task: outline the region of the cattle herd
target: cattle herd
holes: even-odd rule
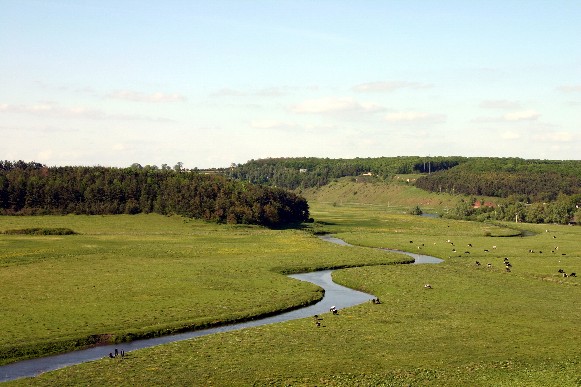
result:
[[[508,257],[504,257],[502,263],[505,272],[510,273],[512,270],[512,265]],[[568,274],[562,269],[558,269],[557,273],[563,277],[576,277],[576,272],[572,272]],[[555,245],[551,251],[552,255],[556,254],[560,254],[562,256],[566,256],[566,253],[559,252],[559,247]],[[449,239],[445,242],[452,246],[452,252],[457,254],[457,248],[452,240]],[[490,250],[489,248],[483,249],[483,253],[489,253],[497,250],[497,246],[493,245]],[[529,249],[527,253],[534,254],[543,254],[543,251],[539,250]],[[457,256],[467,255],[472,252],[468,249],[464,249],[463,254]],[[493,263],[487,263],[486,266],[489,270],[493,268]],[[483,266],[481,262],[477,260],[474,264],[478,267]],[[468,248],[473,248],[473,243],[467,243],[466,246]],[[417,249],[421,249],[425,244],[419,244]],[[425,288],[430,288],[432,287],[426,284]],[[558,239],[554,234],[551,238]],[[409,243],[414,243],[411,239]]]

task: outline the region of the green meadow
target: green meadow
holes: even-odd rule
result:
[[[581,228],[572,226],[476,223],[407,215],[392,206],[311,202],[311,216],[317,221],[304,230],[272,230],[256,227],[220,226],[181,218],[152,215],[98,217],[0,217],[0,230],[46,227],[71,229],[78,234],[59,236],[0,234],[0,260],[3,354],[8,362],[11,348],[20,348],[29,356],[41,348],[65,348],[59,344],[97,335],[107,341],[232,321],[310,303],[322,296],[316,287],[286,278],[283,273],[343,266],[332,275],[336,282],[378,295],[382,304],[368,303],[323,316],[318,328],[310,318],[208,336],[132,352],[122,359],[104,359],[8,383],[14,385],[155,385],[246,386],[251,385],[298,386],[581,386],[581,306],[580,278],[563,275],[557,271],[581,272]],[[377,247],[397,249],[444,258],[445,262],[435,265],[392,265],[406,258],[373,248]],[[337,246],[320,240],[312,234],[330,232],[356,247]],[[512,262],[511,272],[505,271],[504,258]]]
[[[270,230],[258,227],[223,226],[177,217],[149,215],[92,216],[0,217],[0,303],[2,307],[0,357],[4,363],[18,359],[65,351],[101,342],[115,342],[228,323],[312,303],[323,296],[316,286],[287,278],[283,273],[302,272],[325,268],[401,262],[402,257],[367,249],[363,254],[324,242],[304,231],[288,230]],[[66,228],[75,231],[75,235],[23,235],[5,232],[11,230]]]

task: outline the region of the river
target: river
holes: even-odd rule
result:
[[[314,272],[290,275],[289,277],[310,282],[323,288],[325,292],[322,300],[313,305],[268,317],[239,323],[177,334],[111,345],[99,346],[67,353],[21,361],[5,365],[0,367],[0,382],[8,381],[26,377],[33,377],[42,373],[106,357],[116,349],[128,352],[167,343],[185,340],[211,334],[236,330],[308,317],[329,312],[331,306],[341,309],[370,301],[375,296],[348,288],[334,283],[331,277],[332,269]],[[384,249],[383,250],[405,254],[414,258],[416,263],[440,263],[441,259],[433,257],[396,250]],[[319,236],[326,241],[346,246],[353,246],[340,239],[328,235]]]

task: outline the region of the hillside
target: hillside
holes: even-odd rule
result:
[[[297,191],[310,202],[345,204],[372,204],[393,207],[400,207],[406,210],[418,206],[425,212],[432,213],[444,213],[449,209],[454,208],[463,197],[459,195],[443,194],[429,192],[415,187],[414,182],[418,175],[397,175],[387,182],[372,178],[360,177],[356,178],[352,177],[339,179],[319,188],[310,188]]]

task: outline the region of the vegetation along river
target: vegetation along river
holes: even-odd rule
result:
[[[5,365],[0,367],[0,382],[26,377],[32,377],[42,373],[81,363],[100,359],[106,357],[116,349],[128,352],[135,350],[216,333],[229,331],[303,318],[325,313],[333,306],[340,309],[360,304],[368,301],[376,296],[344,287],[333,282],[331,276],[332,270],[325,270],[308,273],[290,275],[290,277],[318,285],[325,290],[324,298],[316,304],[302,308],[268,317],[229,325],[142,340],[95,347],[57,355],[21,361]],[[423,263],[439,263],[443,260],[433,257],[396,250],[384,249],[383,250],[405,254],[414,258],[416,264]],[[352,246],[340,239],[328,235],[319,236],[326,241],[346,246]]]

